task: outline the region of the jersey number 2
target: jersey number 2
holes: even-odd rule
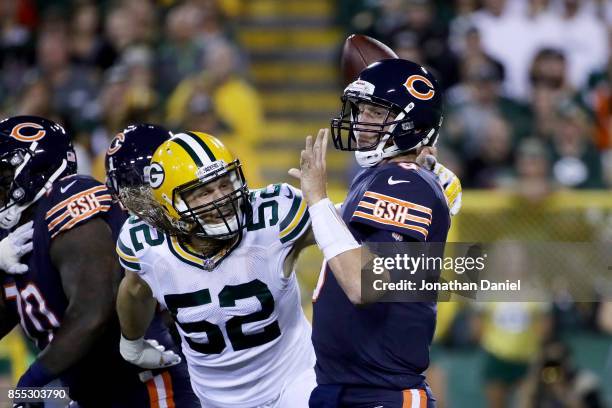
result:
[[[257,333],[251,334],[244,334],[241,327],[245,324],[265,320],[271,315],[274,309],[274,299],[265,283],[257,279],[247,283],[238,285],[226,285],[219,294],[219,302],[221,307],[235,307],[237,300],[256,297],[261,304],[261,310],[245,316],[234,316],[226,322],[226,331],[232,346],[235,351],[251,348],[270,342],[280,336],[281,332],[277,321],[270,323]],[[174,319],[186,334],[185,338],[190,347],[195,351],[207,354],[219,354],[225,349],[226,344],[220,327],[205,320],[194,322],[180,322],[177,316],[179,309],[199,306],[212,303],[209,289],[203,289],[192,293],[165,295],[164,300]],[[206,333],[208,339],[207,343],[198,342],[189,337],[189,333]]]

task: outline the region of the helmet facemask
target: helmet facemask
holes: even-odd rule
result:
[[[43,194],[51,189],[52,183],[60,177],[68,167],[67,161],[63,160],[59,168],[54,172],[41,189],[32,196],[33,194],[28,195],[27,191],[32,191],[29,185],[19,185],[20,175],[28,174],[32,170],[26,167],[28,163],[36,154],[37,143],[33,142],[28,150],[23,148],[13,150],[0,156],[0,228],[9,230],[18,224],[21,217],[21,213],[40,198]],[[26,181],[32,177],[25,177]]]
[[[191,226],[190,233],[200,238],[213,239],[230,239],[238,235],[246,225],[249,197],[248,190],[239,160],[236,160],[227,165],[220,161],[214,162],[207,171],[201,171],[197,180],[178,187],[174,189],[172,200],[175,209],[180,217],[180,221]],[[223,196],[207,201],[206,197],[215,193],[222,192]]]
[[[13,152],[0,156],[0,213],[7,211],[13,206],[17,204],[14,200],[11,199],[11,191],[13,187],[15,172],[15,168],[14,164],[15,160]]]
[[[400,110],[388,104],[378,102],[370,98],[351,91],[347,91],[342,97],[342,109],[339,117],[332,120],[332,138],[337,149],[345,151],[371,151],[376,149],[381,143],[383,139],[388,140],[394,128],[402,120],[395,120]],[[366,109],[366,106],[373,110],[384,112],[380,121],[359,121],[360,110]],[[368,134],[370,140],[360,140],[360,132]]]

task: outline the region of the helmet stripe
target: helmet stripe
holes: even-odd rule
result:
[[[185,133],[193,138],[202,148],[206,153],[211,161],[212,162],[216,161],[216,159],[213,153],[210,149],[209,147],[202,139],[191,132],[185,132]]]
[[[171,139],[173,141],[183,148],[188,154],[194,162],[195,163],[197,167],[203,167],[203,163],[199,156],[194,150],[192,145],[187,141],[180,137],[184,135],[178,134],[180,135],[175,135],[175,137]]]

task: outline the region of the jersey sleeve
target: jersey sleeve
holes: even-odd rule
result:
[[[148,250],[150,247],[147,239],[142,238],[146,236],[149,240],[162,241],[163,237],[162,233],[151,227],[133,215],[126,220],[121,229],[116,245],[116,251],[120,264],[124,269],[135,273],[147,283],[154,295],[158,294],[158,288],[157,279],[154,273],[154,268],[151,267],[155,262],[148,258]]]
[[[145,223],[134,216],[132,216],[126,220],[121,229],[116,245],[116,251],[120,264],[124,269],[135,273],[145,281],[154,293],[156,288],[155,280],[147,267],[148,263],[144,259],[147,247],[147,245],[142,243],[137,237],[136,230],[141,230],[144,228],[149,228]]]
[[[350,222],[364,225],[383,232],[371,233],[369,237],[376,237],[380,240],[385,233],[390,236],[388,241],[398,241],[398,235],[409,237],[409,240],[426,241],[430,231],[434,206],[438,198],[428,183],[414,170],[393,167],[386,171],[381,172],[368,187],[351,216]]]
[[[132,226],[130,223],[131,218],[124,223],[116,244],[116,251],[118,255],[120,264],[124,269],[138,273],[142,271],[140,258],[136,256],[136,251],[134,248],[130,235],[130,230]]]
[[[300,190],[286,183],[280,184],[279,209],[278,238],[283,247],[291,245],[301,237],[308,232],[311,222],[307,205]]]
[[[97,216],[105,216],[111,209],[113,205],[111,195],[106,186],[97,181],[92,178],[80,176],[74,176],[65,178],[54,184],[53,188],[49,195],[48,202],[48,209],[44,215],[47,230],[52,239],[62,233],[88,221]]]
[[[131,271],[144,273],[146,268],[147,263],[145,259],[146,255],[152,241],[163,242],[164,238],[163,234],[150,226],[136,216],[131,216],[124,222],[117,240],[116,249],[121,265],[126,269]]]

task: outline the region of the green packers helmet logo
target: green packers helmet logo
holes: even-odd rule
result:
[[[152,163],[148,168],[149,174],[149,182],[150,186],[154,189],[159,188],[163,184],[165,177],[164,169],[162,168],[160,164],[156,163]]]

